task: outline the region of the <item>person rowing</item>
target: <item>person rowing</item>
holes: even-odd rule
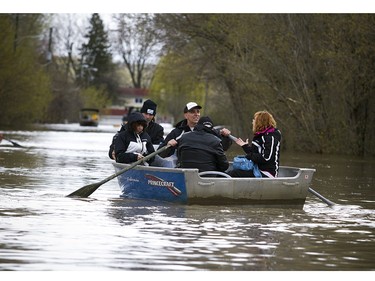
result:
[[[175,154],[176,150],[178,147],[178,141],[184,133],[194,131],[197,124],[200,118],[201,112],[202,107],[195,102],[188,102],[184,108],[184,119],[176,124],[175,128],[167,135],[163,143],[159,147],[159,149],[167,145],[167,143],[171,147],[158,155],[164,158],[169,157]],[[220,138],[221,138],[224,151],[228,149],[232,143],[229,137],[231,133],[228,129],[222,128],[221,130],[217,130],[213,129],[214,134]]]

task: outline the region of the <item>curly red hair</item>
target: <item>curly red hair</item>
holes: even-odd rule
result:
[[[253,131],[254,133],[263,131],[268,128],[271,127],[276,128],[276,122],[272,115],[267,111],[263,110],[264,111],[259,111],[254,114],[253,127]]]

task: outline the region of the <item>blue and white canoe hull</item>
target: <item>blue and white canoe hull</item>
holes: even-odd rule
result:
[[[122,192],[121,196],[134,199],[148,199],[187,204],[247,204],[259,206],[264,206],[302,208],[304,204],[315,169],[298,168],[290,167],[280,167],[278,178],[237,178],[215,177],[201,177],[196,169],[189,169],[169,168],[146,166],[139,165],[118,176],[118,181]],[[130,165],[126,164],[114,163],[116,173]]]

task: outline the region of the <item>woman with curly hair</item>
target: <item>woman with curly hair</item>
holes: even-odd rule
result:
[[[273,178],[278,176],[280,152],[281,132],[276,127],[276,122],[272,115],[267,111],[259,111],[254,114],[252,122],[254,135],[251,144],[249,142],[247,138],[245,142],[240,138],[236,139],[236,143],[241,146],[246,154],[245,156],[248,160],[252,160],[258,167],[263,177]],[[254,170],[244,171],[246,170],[233,169],[227,173],[233,177],[255,177],[253,171]]]

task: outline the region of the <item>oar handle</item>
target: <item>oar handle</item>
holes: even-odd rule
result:
[[[236,142],[238,138],[237,138],[232,135],[227,136],[231,139],[231,140]]]
[[[163,151],[169,148],[170,146],[171,145],[166,145],[150,154],[137,161],[132,163],[131,165],[127,167],[108,177],[100,182],[102,184],[107,182],[127,171],[131,169],[140,164],[142,164],[158,154]]]

